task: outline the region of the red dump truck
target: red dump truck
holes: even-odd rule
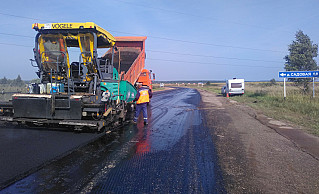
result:
[[[145,64],[145,41],[148,37],[115,37],[116,41],[115,45],[117,49],[114,54],[113,65],[118,70],[119,74],[121,80],[127,81],[134,85],[137,81],[144,68]],[[112,52],[110,49],[103,57],[110,60],[112,59]]]
[[[156,80],[155,79],[155,75],[153,72],[153,80],[151,76],[152,76],[152,70],[143,69],[137,81],[137,82],[142,83],[143,86],[147,86],[150,90],[154,89],[152,87],[152,81]]]

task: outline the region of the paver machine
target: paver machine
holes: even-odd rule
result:
[[[131,103],[135,97],[137,91],[133,85],[128,81],[119,79],[119,73],[113,65],[114,55],[117,49],[115,45],[116,39],[107,31],[92,22],[84,23],[53,23],[43,24],[35,23],[31,27],[38,32],[35,38],[34,58],[32,65],[38,68],[37,74],[40,79],[40,83],[30,85],[28,94],[13,94],[11,103],[0,104],[0,113],[2,120],[11,121],[29,125],[41,125],[66,126],[77,130],[81,130],[85,128],[100,131],[106,127],[113,128],[125,120],[127,111],[131,108]],[[111,54],[110,58],[98,57],[98,48],[108,48]],[[71,62],[70,52],[78,52],[76,61]]]

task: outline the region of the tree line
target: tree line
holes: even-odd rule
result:
[[[4,84],[12,86],[18,86],[20,87],[25,86],[26,82],[22,80],[20,75],[18,75],[16,79],[8,79],[5,77],[4,76],[1,80],[0,78],[0,84]]]

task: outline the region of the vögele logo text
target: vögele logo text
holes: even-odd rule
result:
[[[72,24],[52,24],[52,29],[59,29],[72,28]]]

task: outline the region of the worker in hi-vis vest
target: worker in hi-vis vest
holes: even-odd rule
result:
[[[137,87],[138,89],[137,94],[134,100],[135,102],[136,100],[136,110],[135,115],[133,121],[135,123],[136,123],[138,118],[141,111],[143,112],[144,124],[146,125],[148,124],[147,111],[147,104],[149,103],[151,96],[152,98],[152,93],[150,89],[146,87],[142,87],[142,83],[137,83]]]

